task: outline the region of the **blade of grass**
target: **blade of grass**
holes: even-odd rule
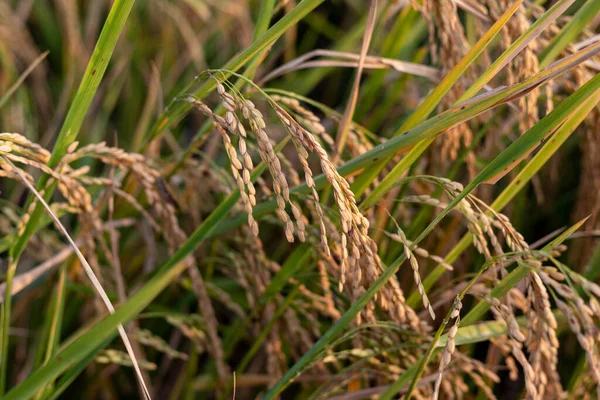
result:
[[[48,393],[44,398],[44,400],[53,400],[59,398],[61,395],[68,387],[84,370],[94,360],[98,352],[110,342],[108,339],[105,343],[99,346],[86,357],[77,364],[63,375],[57,382],[51,393]]]
[[[553,39],[547,46],[543,48],[539,55],[539,67],[544,68],[550,64],[586,27],[590,22],[600,11],[600,0],[588,0],[572,17],[569,21]]]
[[[600,89],[600,74],[598,74],[567,99],[561,103],[549,114],[527,132],[516,140],[505,150],[486,166],[462,192],[449,203],[446,207],[413,242],[412,248],[426,237],[441,220],[463,199],[479,185],[502,170],[514,160],[538,144],[540,138],[544,137],[548,131],[555,129],[569,117],[581,102],[587,99]],[[403,253],[391,266],[387,267],[375,282],[366,291],[320,339],[286,373],[265,395],[263,399],[271,399],[279,395],[304,368],[348,325],[382,287],[395,273],[397,269],[406,259]]]

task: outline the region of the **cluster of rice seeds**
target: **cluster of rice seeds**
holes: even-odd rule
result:
[[[102,279],[96,254],[96,246],[94,237],[102,230],[102,223],[92,203],[91,197],[83,185],[84,181],[102,185],[106,184],[107,180],[100,178],[91,178],[84,176],[89,170],[88,166],[73,170],[68,164],[68,156],[76,149],[77,143],[72,143],[67,152],[67,161],[63,160],[55,170],[51,169],[46,165],[50,157],[49,152],[38,145],[17,134],[0,134],[1,139],[0,151],[7,157],[15,162],[34,167],[49,175],[48,185],[56,181],[59,190],[68,203],[68,207],[64,209],[77,214],[83,229],[81,229],[84,249],[88,260],[98,277]],[[25,228],[34,209],[37,205],[37,200],[33,200],[23,215],[17,227],[19,234],[23,234]],[[10,171],[11,167],[6,167],[5,163],[1,163],[4,171]],[[32,178],[27,173],[25,175],[33,182]],[[43,195],[45,190],[39,191]]]
[[[301,211],[301,207],[298,203],[293,200],[290,200],[290,206],[295,219],[297,232],[296,232],[299,238],[304,243],[306,239],[306,225],[308,221],[304,215]],[[280,153],[276,156],[278,156],[280,163],[285,171],[285,174],[293,185],[300,185],[301,183],[299,175],[294,167],[290,162],[283,154],[284,153]],[[306,203],[310,203],[308,200]]]
[[[496,221],[498,221],[497,227],[501,230],[504,237],[509,248],[515,251],[525,251],[529,250],[529,246],[522,235],[515,229],[507,216],[501,213],[496,213]]]
[[[518,361],[524,371],[526,387],[527,392],[530,398],[536,399],[538,391],[533,379],[535,373],[523,351],[523,344],[527,339],[520,328],[516,320],[514,312],[509,305],[503,304],[498,298],[485,298],[491,306],[491,309],[496,319],[504,321],[507,327],[508,341],[501,342],[500,339],[493,341],[494,345],[501,350],[506,359],[506,364],[509,369],[511,380],[517,380],[519,372],[514,360]]]
[[[471,204],[470,197],[461,201],[456,208],[465,218],[467,223],[467,227],[472,237],[474,245],[478,252],[484,255],[486,259],[490,259],[492,254],[488,245],[488,236],[491,245],[497,255],[504,254],[497,238],[491,227],[496,222],[486,215],[475,210]],[[419,195],[417,196],[408,196],[403,198],[403,202],[410,202],[429,205],[439,208],[446,208],[447,203],[443,202],[438,199],[433,198],[428,195]]]
[[[277,95],[274,95],[270,98],[277,103],[286,107],[292,112],[296,121],[304,125],[310,132],[319,137],[332,149],[335,147],[335,140],[329,135],[320,118],[310,110],[306,108],[296,99],[290,97]]]
[[[439,397],[440,387],[442,380],[444,371],[448,366],[456,347],[455,338],[460,322],[460,313],[462,306],[459,296],[454,301],[452,312],[451,311],[449,320],[454,320],[454,322],[447,334],[447,343],[442,354],[438,370],[438,374],[434,386],[434,391],[431,399],[436,399]],[[446,324],[450,321],[446,320],[444,321]]]
[[[586,353],[587,366],[597,386],[600,381],[600,360],[596,344],[599,340],[598,329],[592,319],[594,312],[580,299],[579,304],[568,304],[558,299],[555,299],[557,306],[567,317],[570,328],[575,334],[579,343]]]
[[[526,343],[529,354],[529,361],[534,371],[534,379],[531,383],[536,389],[539,396],[543,398],[544,395],[554,396],[561,395],[563,391],[556,368],[558,361],[558,351],[559,343],[556,334],[557,323],[551,308],[548,292],[537,272],[531,272],[527,277],[527,298],[529,302],[529,307],[526,313],[529,334]]]
[[[224,118],[215,114],[206,104],[192,97],[188,99],[199,111],[213,120],[214,126],[221,136],[230,164],[232,174],[237,184],[245,210],[248,216],[248,224],[254,235],[258,235],[259,229],[258,224],[253,217],[253,208],[256,204],[256,190],[250,178],[250,173],[253,168],[252,160],[247,151],[246,139],[247,134],[243,124],[239,120],[235,112],[236,108],[236,101],[230,94],[225,92],[223,85],[219,83],[218,88],[223,104],[227,110]],[[228,130],[232,135],[239,136],[238,144],[240,148],[241,160],[238,156],[238,152],[232,143]]]
[[[353,295],[357,295],[367,284],[374,281],[383,269],[377,254],[377,246],[368,236],[369,221],[359,212],[352,192],[347,181],[339,175],[320,142],[287,113],[281,106],[269,99],[270,104],[291,136],[297,150],[304,172],[307,185],[312,188],[315,208],[321,229],[321,241],[327,257],[331,256],[326,233],[325,218],[314,183],[308,160],[309,152],[315,153],[320,161],[321,169],[333,187],[334,198],[340,211],[342,231],[340,236],[341,258],[340,291],[348,279],[351,283]],[[275,154],[270,140],[265,131],[266,125],[262,114],[251,101],[243,98],[239,94],[234,96],[227,92],[222,84],[218,82],[217,89],[223,105],[227,111],[225,118],[217,116],[202,102],[194,98],[187,98],[203,113],[211,117],[222,135],[228,132],[246,138],[246,131],[237,115],[239,110],[257,139],[259,155],[269,168],[273,181],[273,188],[277,201],[277,215],[284,222],[286,237],[292,242],[295,231],[301,232],[298,237],[304,238],[304,217],[299,209],[290,199],[289,187],[279,159]],[[409,321],[413,325],[420,325],[415,312],[405,305],[405,300],[397,281],[392,280],[376,298],[384,310],[394,310],[394,318],[401,322]],[[296,229],[285,209],[289,204],[296,222]],[[227,150],[232,161],[233,150]],[[374,305],[369,305],[371,312]]]
[[[319,260],[317,264],[320,280],[320,287],[322,288],[325,301],[326,305],[329,310],[334,310],[336,311],[334,299],[330,289],[330,283],[327,272],[324,262]]]
[[[50,158],[50,152],[38,144],[31,141],[21,134],[3,132],[5,133],[0,133],[0,149],[4,152],[13,153],[19,153],[25,157],[44,163],[48,162]]]
[[[303,125],[307,130],[321,139],[331,149],[335,149],[335,140],[327,132],[322,120],[310,110],[304,107],[297,99],[291,97],[274,95],[270,98],[281,105],[285,106],[297,122]],[[345,148],[349,150],[351,155],[355,157],[365,153],[373,147],[372,143],[365,137],[364,133],[357,129],[355,125],[351,124],[348,133],[347,143]],[[337,123],[341,122],[339,117],[331,114],[330,118]]]
[[[290,200],[290,192],[288,183],[285,175],[282,170],[280,161],[274,151],[273,146],[265,130],[266,126],[263,115],[256,107],[253,102],[247,99],[240,98],[237,103],[245,120],[248,121],[250,128],[257,138],[258,150],[260,156],[262,160],[268,167],[273,180],[273,188],[276,198],[278,207],[276,213],[285,226],[285,234],[288,241],[293,243],[294,239],[294,224],[291,219],[286,210],[286,205],[289,204],[297,225],[303,226],[303,217],[301,212]],[[300,233],[299,237],[303,242],[304,238],[303,229],[298,229]]]
[[[80,230],[83,242],[82,246],[85,252],[87,260],[98,278],[105,287],[108,283],[105,278],[104,274],[101,273],[98,260],[96,253],[96,245],[95,236],[103,230],[103,224],[97,211],[93,204],[91,196],[85,187],[83,181],[89,171],[89,167],[85,166],[75,170],[69,166],[70,156],[78,146],[78,142],[74,142],[69,147],[65,156],[54,171],[44,165],[38,167],[51,177],[45,185],[49,186],[56,180],[58,190],[66,200],[72,210],[76,210],[82,229]],[[93,183],[106,184],[106,181],[100,178],[96,179],[89,178]],[[110,254],[104,246],[104,252],[110,261]],[[100,310],[104,308],[98,300],[97,305]],[[100,241],[101,245],[105,245],[106,242]],[[33,211],[31,208],[27,214]]]
[[[327,257],[331,257],[329,246],[327,240],[327,230],[325,226],[325,220],[326,218],[319,202],[319,196],[314,184],[313,177],[308,161],[308,154],[306,150],[294,142],[298,153],[299,159],[303,169],[306,183],[312,190],[313,202],[306,201],[307,206],[312,210],[320,226],[322,247],[325,252]],[[305,221],[298,205],[290,201],[291,208],[297,224],[298,234],[302,241],[304,241],[305,233]],[[280,155],[276,167],[278,176],[282,166],[287,167],[286,172],[293,183],[296,184],[300,183],[299,178],[295,170],[284,157]],[[261,150],[261,143],[259,140],[259,152],[263,161],[269,159],[269,155],[265,153],[264,146]],[[258,181],[261,186],[262,191],[266,194],[273,193],[266,186],[263,180],[259,179]],[[278,210],[281,210],[281,205],[285,206],[284,198],[277,194]],[[286,216],[279,215],[281,220],[286,221]],[[275,190],[280,186],[274,182],[273,186]],[[251,108],[255,108],[253,104],[246,101],[244,105],[252,104]],[[245,111],[244,114],[250,116],[250,111]],[[259,125],[250,122],[251,127]],[[257,134],[258,138],[263,134]],[[281,174],[285,179],[285,174]],[[285,184],[287,188],[287,181]]]
[[[177,220],[175,207],[167,197],[162,192],[161,185],[165,185],[158,171],[151,167],[148,161],[143,155],[135,153],[129,153],[119,148],[107,146],[105,142],[88,145],[75,150],[76,144],[72,147],[70,152],[64,157],[61,163],[66,165],[78,159],[86,157],[96,158],[104,163],[132,173],[133,177],[138,181],[143,189],[148,203],[163,222],[162,227],[163,235],[169,246],[171,252],[177,249],[178,245],[185,241],[186,235],[181,229]],[[114,181],[107,181],[106,183],[118,188],[120,183]],[[91,182],[82,176],[79,180]],[[130,196],[122,196],[127,200],[131,200]]]
[[[295,304],[282,317],[284,323],[278,323],[270,333],[265,343],[265,350],[268,355],[266,361],[266,369],[270,376],[276,377],[280,376],[286,364],[286,358],[282,350],[282,340],[289,344],[289,350],[292,358],[297,359],[312,346],[313,341],[321,335],[319,328],[320,324],[319,320],[324,317],[336,320],[340,315],[331,298],[331,306],[326,297],[313,292],[305,286],[294,279],[290,279],[290,283],[298,287],[301,295],[296,299]],[[236,238],[237,248],[243,249],[241,253],[228,252],[236,273],[234,277],[242,286],[248,288],[246,293],[249,304],[258,304],[273,275],[280,271],[281,266],[266,256],[261,240],[253,235],[241,235]],[[270,303],[265,306],[261,320],[252,329],[259,336],[263,325],[272,320],[275,310],[286,300],[280,295],[276,295]],[[321,369],[320,362],[315,367]]]
[[[572,281],[581,285],[591,295],[587,304],[573,288],[561,271],[554,267],[543,266],[539,260],[528,259],[524,261],[536,270],[527,276],[527,293],[526,297],[519,291],[512,289],[507,298],[527,316],[527,338],[523,333],[516,321],[513,310],[509,306],[500,303],[499,299],[488,299],[497,318],[506,321],[510,342],[510,350],[513,356],[521,365],[525,374],[526,388],[531,398],[542,398],[546,396],[560,396],[564,394],[556,369],[558,360],[557,356],[558,342],[556,335],[557,324],[551,306],[547,287],[551,288],[556,305],[568,318],[569,325],[586,354],[590,378],[598,385],[600,381],[600,356],[596,344],[600,338],[600,333],[592,319],[600,317],[600,309],[596,296],[600,292],[600,288],[574,273],[569,274]],[[526,343],[529,354],[529,359],[524,355],[521,343]],[[561,248],[555,252],[565,249]]]
[[[369,222],[359,211],[352,192],[347,181],[337,173],[335,167],[330,160],[326,152],[315,137],[294,120],[290,115],[277,104],[273,104],[280,119],[290,133],[299,155],[306,175],[307,184],[316,192],[312,178],[312,172],[308,173],[310,169],[308,165],[308,151],[316,153],[320,161],[321,169],[332,186],[335,199],[340,211],[342,231],[341,238],[343,255],[342,260],[342,271],[339,290],[343,290],[347,275],[351,276],[353,287],[363,286],[363,272],[358,266],[360,259],[366,256],[366,262],[373,270],[366,269],[368,282],[374,281],[378,275],[375,269],[380,263],[376,254],[376,246],[368,235]]]
[[[422,299],[423,307],[427,309],[432,319],[435,320],[435,314],[424,287],[422,283],[419,271],[419,266],[415,256],[414,257],[413,251],[417,252],[417,247],[411,251],[410,247],[411,245],[402,229],[398,226],[397,230],[397,234],[388,234],[392,239],[403,245],[403,250],[406,258],[410,263],[413,273],[414,280],[420,295]],[[420,249],[423,255],[424,249]],[[425,251],[425,253],[429,254]]]
[[[50,154],[47,150],[36,144],[30,141],[20,134],[14,133],[0,133],[0,155],[6,157],[15,163],[33,167],[52,176],[58,180],[61,180],[62,176],[48,167],[46,165],[50,158]],[[11,165],[0,158],[0,176],[15,179],[19,179],[18,175]],[[25,171],[19,168],[19,171],[31,182],[33,182],[33,177]]]
[[[516,318],[510,308],[503,305],[499,299],[489,297],[485,299],[490,303],[492,311],[496,319],[506,322],[508,330],[508,338],[496,338],[491,340],[492,344],[496,347],[505,358],[505,363],[508,370],[510,379],[516,381],[520,373],[517,363],[520,365],[524,374],[525,387],[527,394],[527,398],[536,399],[540,399],[538,387],[536,385],[536,372],[525,354],[521,340],[523,339],[523,333],[515,322],[510,322]],[[521,311],[525,311],[529,304],[520,304]],[[532,333],[528,332],[527,337]],[[516,291],[514,288],[511,292]],[[551,397],[554,398],[562,398],[560,397]]]
[[[538,269],[537,273],[541,281],[553,290],[554,295],[554,299],[558,307],[567,317],[571,329],[575,334],[579,343],[586,353],[589,369],[592,377],[598,386],[600,383],[600,356],[596,344],[600,339],[600,332],[593,320],[595,318],[600,318],[600,306],[596,297],[593,293],[588,291],[591,297],[588,305],[574,288],[568,284],[565,275],[554,267],[545,266]],[[571,274],[570,278],[576,278],[572,281],[582,280],[581,276],[575,274]],[[586,286],[590,287],[590,284],[581,286]]]
[[[287,109],[297,122],[304,126],[310,132],[320,139],[331,149],[335,149],[335,141],[328,133],[321,119],[310,110],[304,107],[297,99],[291,97],[274,95],[270,98],[275,102]],[[348,132],[348,136],[345,148],[349,151],[353,158],[359,156],[372,149],[373,145],[355,125],[351,124]],[[341,122],[339,118],[333,115],[329,117],[337,123]],[[370,187],[374,187],[380,182],[376,177]],[[336,158],[338,164],[343,162],[343,158]],[[367,189],[365,193],[368,194],[371,189]],[[352,178],[349,178],[349,182],[352,182]],[[319,215],[318,220],[322,219]]]
[[[467,226],[472,236],[474,245],[478,251],[488,259],[492,257],[491,249],[498,256],[505,254],[494,228],[498,230],[509,248],[516,252],[525,252],[529,251],[529,246],[522,235],[514,227],[506,215],[496,211],[480,199],[470,194],[458,204],[457,208],[464,216],[467,221]],[[451,181],[445,178],[437,178],[437,180],[451,197],[456,196],[464,189],[460,183]],[[426,195],[422,195],[410,199],[439,207],[445,207],[446,205]],[[486,212],[490,212],[491,216],[487,215]],[[498,263],[493,263],[496,268]]]
[[[500,247],[496,236],[491,228],[492,223],[488,217],[476,207],[472,204],[474,197],[469,195],[467,198],[461,200],[457,206],[457,208],[465,218],[467,223],[467,227],[472,237],[474,245],[478,252],[484,255],[487,261],[492,258],[492,254],[488,245],[488,240],[497,253],[502,254],[503,252]],[[438,178],[439,181],[448,194],[452,197],[457,196],[463,189],[462,184],[443,178]],[[431,199],[429,203],[430,205],[436,199]]]
[[[289,186],[285,175],[282,171],[281,163],[265,130],[266,124],[262,114],[251,101],[243,98],[239,95],[234,96],[227,92],[223,84],[218,83],[217,88],[222,104],[226,110],[225,118],[214,115],[208,107],[195,99],[190,99],[203,113],[212,117],[218,130],[221,134],[232,166],[232,172],[238,184],[248,217],[248,222],[254,234],[258,235],[258,225],[252,216],[252,209],[256,204],[256,191],[250,179],[250,172],[253,167],[251,158],[248,152],[248,146],[246,142],[247,132],[237,113],[240,112],[248,123],[257,140],[259,155],[268,167],[273,180],[273,189],[275,193],[277,202],[277,215],[284,223],[286,239],[293,243],[295,231],[301,241],[305,240],[304,217],[301,211],[290,199]],[[237,151],[233,146],[226,132],[239,137],[238,142],[240,161]],[[286,210],[287,205],[290,206],[296,227]]]
[[[88,260],[99,276],[97,256],[95,250],[94,233],[102,230],[102,224],[93,205],[89,194],[82,183],[119,186],[116,182],[107,179],[86,177],[87,167],[74,170],[68,165],[81,157],[94,157],[107,164],[132,172],[143,188],[148,202],[163,221],[164,236],[173,252],[187,237],[178,224],[174,207],[161,193],[159,185],[160,176],[158,172],[150,167],[146,159],[141,155],[127,153],[120,149],[109,147],[104,143],[94,144],[77,149],[78,143],[73,143],[56,170],[51,170],[44,165],[49,160],[49,154],[38,146],[15,134],[4,134],[1,151],[19,163],[36,167],[52,176],[49,183],[56,179],[59,190],[72,209],[78,210],[84,233],[83,241],[86,251]],[[222,354],[216,350],[221,348],[216,329],[217,324],[211,304],[198,271],[194,268],[192,262],[190,270],[195,291],[199,294],[200,308],[207,314],[206,318],[210,320],[208,331],[212,344],[211,348],[218,363],[220,376],[224,377],[228,374],[224,366]],[[33,209],[30,207],[21,220],[20,229],[23,229]],[[109,255],[109,250],[104,250]],[[10,141],[11,145],[5,144]]]
[[[495,298],[491,298],[487,298],[488,303],[492,306],[492,310],[498,318],[502,320],[506,323],[507,327],[507,331],[510,338],[520,343],[524,343],[527,338],[523,333],[515,317],[514,311],[507,305],[502,303],[499,299]]]
[[[311,189],[314,202],[314,208],[316,219],[319,223],[321,235],[320,235],[322,247],[325,252],[327,257],[331,257],[331,254],[327,238],[327,230],[325,224],[325,216],[320,203],[320,198],[313,179],[313,173],[310,167],[308,159],[309,155],[306,149],[294,137],[293,142],[296,148],[299,159],[304,172],[305,179],[307,186]]]
[[[526,378],[526,385],[530,385],[526,389],[528,393],[537,393],[534,385],[528,383],[527,379],[533,372],[533,370],[522,350],[523,344],[509,337],[498,337],[490,339],[491,344],[495,347],[504,358],[505,365],[508,371],[509,380],[517,381],[521,372],[517,363],[521,366]],[[502,316],[493,305],[491,309],[496,319],[502,319]],[[536,397],[527,396],[534,399]],[[532,389],[535,392],[531,392]]]

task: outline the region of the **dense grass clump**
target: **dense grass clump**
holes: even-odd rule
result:
[[[600,73],[600,0],[526,0],[292,1],[105,0],[89,1],[4,1],[0,7],[0,397],[5,400],[74,398],[215,399],[324,399],[411,398],[586,399],[600,396],[600,172]]]

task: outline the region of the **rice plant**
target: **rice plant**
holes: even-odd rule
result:
[[[35,1],[0,2],[0,399],[119,398],[168,399],[516,399],[584,399],[600,397],[600,108],[600,0],[424,0],[382,1],[265,0]]]

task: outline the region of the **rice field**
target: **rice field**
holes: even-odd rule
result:
[[[0,2],[0,399],[427,399],[593,399],[600,395],[600,0],[148,0],[23,0]]]

